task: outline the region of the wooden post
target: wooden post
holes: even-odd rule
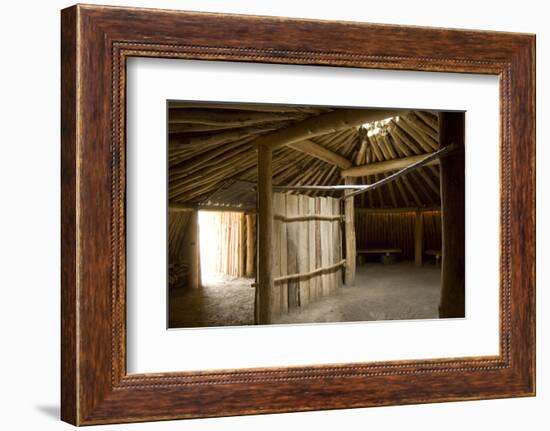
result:
[[[441,199],[442,215],[442,275],[441,300],[439,310],[439,314],[441,318],[465,317],[465,165],[464,142],[464,114],[455,112],[439,113],[439,132],[441,149],[454,143],[457,147],[451,154],[441,159],[440,168]]]
[[[254,277],[254,266],[255,248],[254,227],[255,219],[255,215],[247,212],[246,217],[246,277]]]
[[[246,216],[244,212],[241,212],[239,219],[239,253],[237,257],[239,259],[238,266],[238,277],[244,277],[246,273],[246,240],[247,236],[246,227]]]
[[[273,203],[272,180],[272,151],[267,145],[258,145],[258,182],[257,187],[258,217],[257,221],[258,241],[258,266],[257,277],[258,283],[256,291],[257,299],[256,303],[257,307],[256,314],[258,324],[266,324],[271,323],[272,319],[273,301],[273,292],[274,286],[272,270],[273,266]]]
[[[423,262],[423,234],[424,236],[423,216],[421,211],[416,211],[415,214],[415,265],[421,267]]]
[[[346,253],[345,260],[346,258],[345,269],[345,286],[353,286],[355,283],[356,259],[356,248],[355,225],[354,221],[355,217],[354,210],[354,197],[349,197],[345,199],[344,206],[345,233]],[[344,182],[348,185],[354,184],[354,179],[347,177]],[[350,194],[351,191],[346,190],[345,195]]]
[[[200,240],[199,232],[198,211],[193,211],[189,220],[188,228],[189,254],[189,266],[188,283],[190,288],[194,289],[198,289],[201,285],[200,253],[200,248],[199,244]]]

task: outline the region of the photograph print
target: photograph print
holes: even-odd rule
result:
[[[458,318],[465,318],[464,253],[464,112],[447,112],[410,109],[360,108],[208,102],[167,101],[168,188],[168,283],[167,290],[168,328],[183,328],[326,323]]]

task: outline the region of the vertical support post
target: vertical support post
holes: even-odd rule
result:
[[[458,148],[440,161],[440,169],[442,233],[442,265],[441,274],[442,278],[441,297],[439,312],[441,318],[465,317],[465,165],[464,142],[464,113],[446,112],[439,114],[439,132],[441,148],[454,144]]]
[[[346,248],[345,277],[345,286],[353,286],[355,283],[356,261],[356,244],[354,215],[354,197],[346,197],[344,204],[344,213],[345,235]],[[354,179],[350,177],[346,177],[345,184],[349,185],[354,184]],[[345,191],[345,195],[350,194],[352,191]]]
[[[189,255],[188,259],[189,263],[189,267],[188,284],[191,289],[198,289],[201,285],[200,251],[200,239],[198,217],[198,211],[194,210],[191,214],[189,221],[187,234],[189,239],[188,240],[189,247],[188,248]]]
[[[255,215],[251,213],[247,213],[246,216],[246,270],[245,272],[247,277],[254,277],[254,268],[255,246],[254,229],[255,219]]]
[[[238,275],[240,277],[244,277],[246,269],[246,234],[247,236],[246,227],[246,216],[244,212],[240,214],[239,221],[239,238]]]
[[[423,265],[423,240],[424,232],[423,219],[423,215],[421,211],[416,211],[415,216],[415,265],[419,267]]]
[[[258,223],[257,227],[258,233],[258,268],[257,277],[258,281],[256,291],[257,323],[262,324],[266,324],[271,323],[272,319],[274,282],[272,273],[273,263],[273,204],[272,181],[272,150],[268,147],[260,144],[257,149],[258,151],[258,183],[257,187],[258,217]]]

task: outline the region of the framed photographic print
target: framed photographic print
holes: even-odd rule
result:
[[[62,420],[81,425],[527,396],[535,395],[535,124],[534,35],[80,5],[62,10]]]

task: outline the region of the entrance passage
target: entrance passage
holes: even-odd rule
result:
[[[252,286],[254,279],[246,276],[247,219],[252,220],[242,212],[224,211],[198,211],[200,267],[201,283],[197,289],[174,289],[171,293],[169,327],[239,326],[253,324],[254,290]],[[247,241],[253,241],[252,237]]]
[[[199,211],[199,216],[201,275],[203,284],[222,279],[227,276],[236,277],[244,276],[245,232],[245,218],[243,213],[224,211]]]

